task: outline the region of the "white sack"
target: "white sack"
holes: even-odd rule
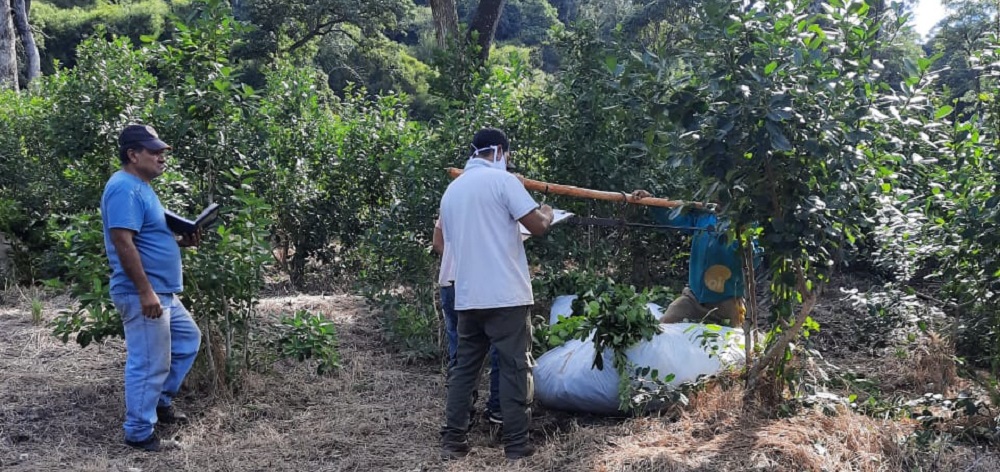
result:
[[[611,350],[604,351],[604,371],[592,367],[595,354],[594,343],[588,337],[588,341],[572,340],[540,356],[534,369],[535,398],[547,408],[601,414],[613,414],[618,412],[618,375],[613,365]],[[730,367],[741,366],[745,361],[742,329],[720,327],[715,331],[708,330],[706,325],[689,323],[661,324],[662,332],[649,341],[639,343],[626,351],[627,358],[638,367],[649,367],[657,370],[661,378],[671,373],[676,375],[669,385],[674,386],[697,379],[701,375],[711,375]],[[575,296],[560,296],[553,303],[550,319],[557,319],[558,315],[568,316],[572,313],[569,307]],[[718,333],[718,337],[708,337],[706,347],[700,335],[706,331]],[[648,304],[653,315],[659,318],[661,309],[658,305]],[[710,358],[709,353],[714,344],[719,354]]]

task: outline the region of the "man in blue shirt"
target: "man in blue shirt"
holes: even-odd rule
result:
[[[164,209],[149,182],[165,172],[165,152],[173,148],[160,140],[152,126],[128,125],[119,135],[119,156],[122,166],[107,182],[101,201],[101,209],[106,250],[112,271],[110,286],[112,299],[123,321],[127,354],[125,370],[125,444],[148,451],[160,451],[162,443],[153,431],[155,423],[184,423],[188,418],[173,407],[172,400],[193,363],[199,349],[201,333],[191,316],[176,296],[183,288],[180,247],[196,246],[200,241],[199,233],[183,235],[178,241],[167,225]]]
[[[693,236],[689,264],[689,280],[681,295],[671,303],[660,318],[661,323],[675,323],[687,320],[694,322],[708,322],[736,327],[742,326],[745,315],[743,262],[739,254],[737,242],[730,239],[715,214],[696,210],[671,218],[668,209],[654,207],[651,212],[658,223],[675,228]],[[650,197],[649,191],[637,190],[632,195],[638,198]]]

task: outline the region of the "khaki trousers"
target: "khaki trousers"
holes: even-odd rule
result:
[[[718,303],[706,304],[701,304],[697,299],[689,287],[685,287],[681,296],[671,303],[660,318],[660,323],[676,323],[686,321],[704,323],[710,323],[733,327],[742,327],[745,315],[745,306],[742,297],[734,297]]]

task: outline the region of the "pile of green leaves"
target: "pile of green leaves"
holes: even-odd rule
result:
[[[651,313],[647,305],[651,303],[664,304],[670,300],[670,294],[662,288],[649,288],[638,290],[632,285],[616,282],[610,278],[601,278],[589,286],[581,286],[572,305],[572,316],[560,317],[558,322],[541,330],[537,340],[553,349],[571,339],[593,342],[596,351],[592,366],[599,370],[605,369],[604,354],[610,351],[614,367],[619,376],[619,394],[620,406],[623,411],[630,411],[636,406],[633,402],[635,390],[640,378],[650,376],[659,380],[658,373],[632,365],[626,356],[626,351],[640,342],[651,340],[660,330],[660,323]],[[673,376],[667,376],[663,382],[669,382]],[[588,275],[580,275],[580,279],[588,279]]]
[[[592,338],[598,353],[592,365],[602,371],[604,367],[602,352],[608,348],[613,352],[614,366],[621,374],[627,365],[625,351],[639,342],[651,340],[656,334],[660,333],[659,322],[649,311],[647,304],[663,300],[667,294],[660,289],[648,288],[638,291],[631,285],[617,283],[609,278],[601,280],[598,285],[579,295],[573,303],[573,314],[582,313],[586,321],[580,325],[577,337],[584,340],[593,332]]]

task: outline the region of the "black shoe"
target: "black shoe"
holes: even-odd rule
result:
[[[488,409],[486,409],[483,415],[485,419],[489,422],[491,426],[503,426],[503,418],[501,412]]]
[[[160,406],[156,407],[156,412],[159,423],[168,424],[185,424],[189,422],[188,416],[171,405],[166,407]]]
[[[147,439],[140,441],[136,441],[124,440],[125,444],[131,447],[144,450],[150,452],[159,452],[161,449],[161,442],[155,433],[150,435]]]
[[[467,441],[461,442],[450,442],[442,444],[441,453],[441,458],[445,460],[453,460],[462,458],[468,455],[471,449]]]
[[[518,460],[529,457],[535,454],[536,450],[535,447],[527,443],[514,446],[507,446],[504,450],[505,457],[509,460]]]

